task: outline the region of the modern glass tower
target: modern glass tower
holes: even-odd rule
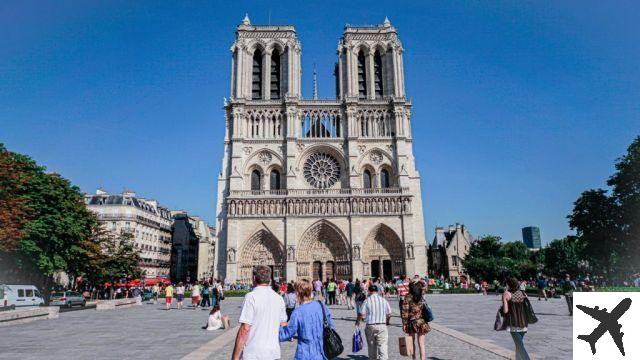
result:
[[[529,248],[533,248],[537,249],[541,248],[541,242],[540,231],[538,227],[532,226],[522,228],[522,233],[523,241],[527,246]]]

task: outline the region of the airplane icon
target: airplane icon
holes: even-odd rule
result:
[[[622,340],[624,333],[620,332],[622,326],[617,320],[629,309],[632,302],[630,298],[625,298],[609,313],[606,308],[600,310],[598,306],[592,308],[582,305],[576,305],[576,307],[596,320],[600,321],[600,324],[595,328],[591,334],[587,335],[579,335],[577,338],[585,341],[589,343],[594,356],[596,352],[595,343],[608,331],[613,339],[622,355],[625,356],[624,348]]]

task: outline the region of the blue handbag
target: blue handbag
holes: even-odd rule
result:
[[[435,318],[432,310],[429,305],[425,302],[424,301],[423,308],[423,318],[427,323],[433,321]]]
[[[355,353],[359,352],[363,347],[363,341],[360,329],[356,328],[353,335],[352,342],[352,352]]]

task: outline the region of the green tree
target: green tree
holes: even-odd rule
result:
[[[620,227],[619,240],[623,250],[618,255],[620,259],[623,273],[630,274],[640,271],[640,229],[640,136],[638,136],[627,149],[627,154],[618,159],[615,166],[617,172],[609,178],[607,184],[612,187],[612,196],[615,200],[619,213]]]
[[[12,247],[4,247],[0,255],[0,263],[8,267],[2,270],[2,276],[10,280],[36,284],[47,295],[53,283],[53,275],[58,271],[68,271],[77,267],[86,259],[79,255],[79,250],[97,224],[95,218],[87,209],[84,203],[82,194],[77,187],[71,185],[69,181],[56,174],[47,174],[44,169],[27,156],[8,152],[3,156],[16,164],[13,168],[19,172],[18,177],[23,180],[10,196],[17,198],[24,208],[27,215],[26,220],[20,230],[19,237],[11,239],[16,245]],[[0,192],[7,193],[7,189],[1,189]]]
[[[578,275],[582,275],[583,270],[580,265],[582,258],[581,254],[583,253],[582,244],[576,237],[570,236],[565,238],[553,240],[541,251],[544,255],[545,273],[548,275],[561,279],[562,279],[567,272],[573,276]]]
[[[583,243],[582,252],[583,257],[592,265],[592,270],[594,274],[611,277],[617,268],[619,255],[624,249],[620,232],[620,210],[614,198],[608,196],[606,190],[598,189],[585,191],[575,202],[573,212],[569,217],[569,224],[571,228],[576,230],[579,241]]]
[[[490,281],[496,280],[503,281],[505,276],[514,276],[520,278],[530,278],[534,277],[537,271],[537,263],[531,259],[531,252],[524,243],[518,241],[514,242],[502,243],[500,237],[491,235],[487,235],[482,237],[472,245],[470,250],[463,263],[468,274],[477,281],[485,280]]]
[[[481,237],[471,245],[469,252],[463,261],[463,266],[468,274],[477,281],[485,280],[490,281],[499,278],[502,268],[498,254],[502,245],[500,236],[486,235]]]

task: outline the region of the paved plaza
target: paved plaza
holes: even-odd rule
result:
[[[158,359],[179,359],[185,357],[207,359],[230,359],[236,328],[229,331],[206,331],[201,329],[207,320],[208,312],[201,310],[164,311],[164,304],[144,304],[143,306],[109,311],[84,310],[61,314],[58,319],[0,328],[0,359],[81,358],[121,359],[152,356]],[[499,305],[499,297],[474,295],[430,295],[430,303],[437,318],[432,332],[427,335],[427,354],[430,359],[504,359],[504,355],[510,356],[513,348],[511,337],[506,333],[493,331],[492,326],[496,310]],[[536,358],[557,359],[571,359],[571,320],[566,314],[564,299],[555,299],[548,302],[539,302],[534,299],[532,303],[540,319],[539,323],[531,326],[526,338],[526,345]],[[351,354],[351,338],[354,328],[355,312],[346,310],[340,305],[330,308],[346,349],[340,359],[366,359],[366,348],[357,354]],[[397,339],[401,334],[397,300],[392,300],[391,304],[394,314],[390,328],[390,359],[399,359]],[[241,304],[241,298],[229,298],[223,302],[223,312],[230,317],[232,326],[236,326]],[[282,343],[282,359],[291,359],[295,351],[295,342]]]

